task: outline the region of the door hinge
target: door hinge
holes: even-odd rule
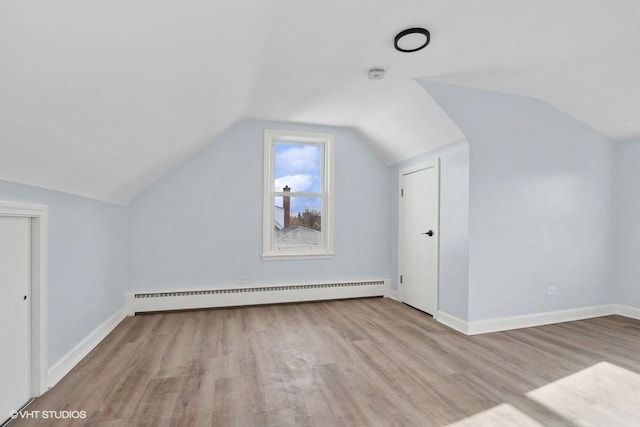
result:
[[[403,282],[403,275],[400,275],[400,284],[404,283]]]
[[[404,195],[404,191],[405,190],[401,189],[401,197],[405,196]]]

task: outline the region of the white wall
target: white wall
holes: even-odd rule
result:
[[[340,280],[387,279],[390,273],[390,234],[389,173],[385,165],[367,145],[354,134],[348,130],[257,121],[246,121],[238,124],[214,140],[210,145],[137,196],[129,207],[130,237],[129,289],[137,291],[211,288],[236,285],[236,275],[249,276],[249,285],[316,282]],[[335,258],[320,260],[289,260],[261,261],[262,239],[263,133],[265,128],[292,129],[335,133],[336,137],[335,152]]]
[[[7,202],[39,204],[49,206],[49,264],[48,287],[48,367],[52,366],[100,325],[124,306],[124,294],[126,286],[127,230],[126,207],[107,203],[68,194],[4,181],[0,181],[0,200]]]
[[[615,203],[615,235],[616,239],[615,264],[615,283],[618,287],[617,303],[640,308],[640,138],[628,141],[615,143],[615,168],[616,172],[615,179],[616,196]]]
[[[390,200],[393,205],[391,217],[393,226],[391,235],[392,281],[392,290],[397,292],[399,275],[398,268],[398,189],[399,171],[410,166],[426,163],[438,158],[440,159],[440,234],[439,275],[439,298],[438,309],[463,320],[467,320],[468,304],[468,248],[469,190],[469,147],[466,139],[390,166],[391,196]]]
[[[611,141],[571,117],[544,103],[530,98],[511,96],[454,86],[425,82],[424,86],[466,135],[470,148],[469,290],[469,320],[480,320],[613,303],[615,298],[611,282],[612,224],[613,150]],[[556,286],[561,291],[559,295],[547,296],[548,286]]]

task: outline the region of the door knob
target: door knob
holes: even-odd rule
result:
[[[423,235],[427,235],[430,236],[430,237],[434,235],[434,234],[433,230],[430,230],[424,233],[420,233]]]

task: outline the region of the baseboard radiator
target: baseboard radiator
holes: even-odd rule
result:
[[[129,293],[127,303],[129,314],[148,312],[208,308],[241,306],[296,302],[381,296],[386,296],[389,285],[388,280],[369,280],[365,281],[337,282],[329,283],[252,287],[220,288],[202,290],[180,291],[145,292]]]

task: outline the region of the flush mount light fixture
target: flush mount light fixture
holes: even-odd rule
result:
[[[430,40],[430,35],[429,31],[423,28],[417,27],[415,28],[410,28],[402,31],[397,34],[394,39],[394,45],[395,49],[401,52],[415,52],[421,50],[429,44]]]

